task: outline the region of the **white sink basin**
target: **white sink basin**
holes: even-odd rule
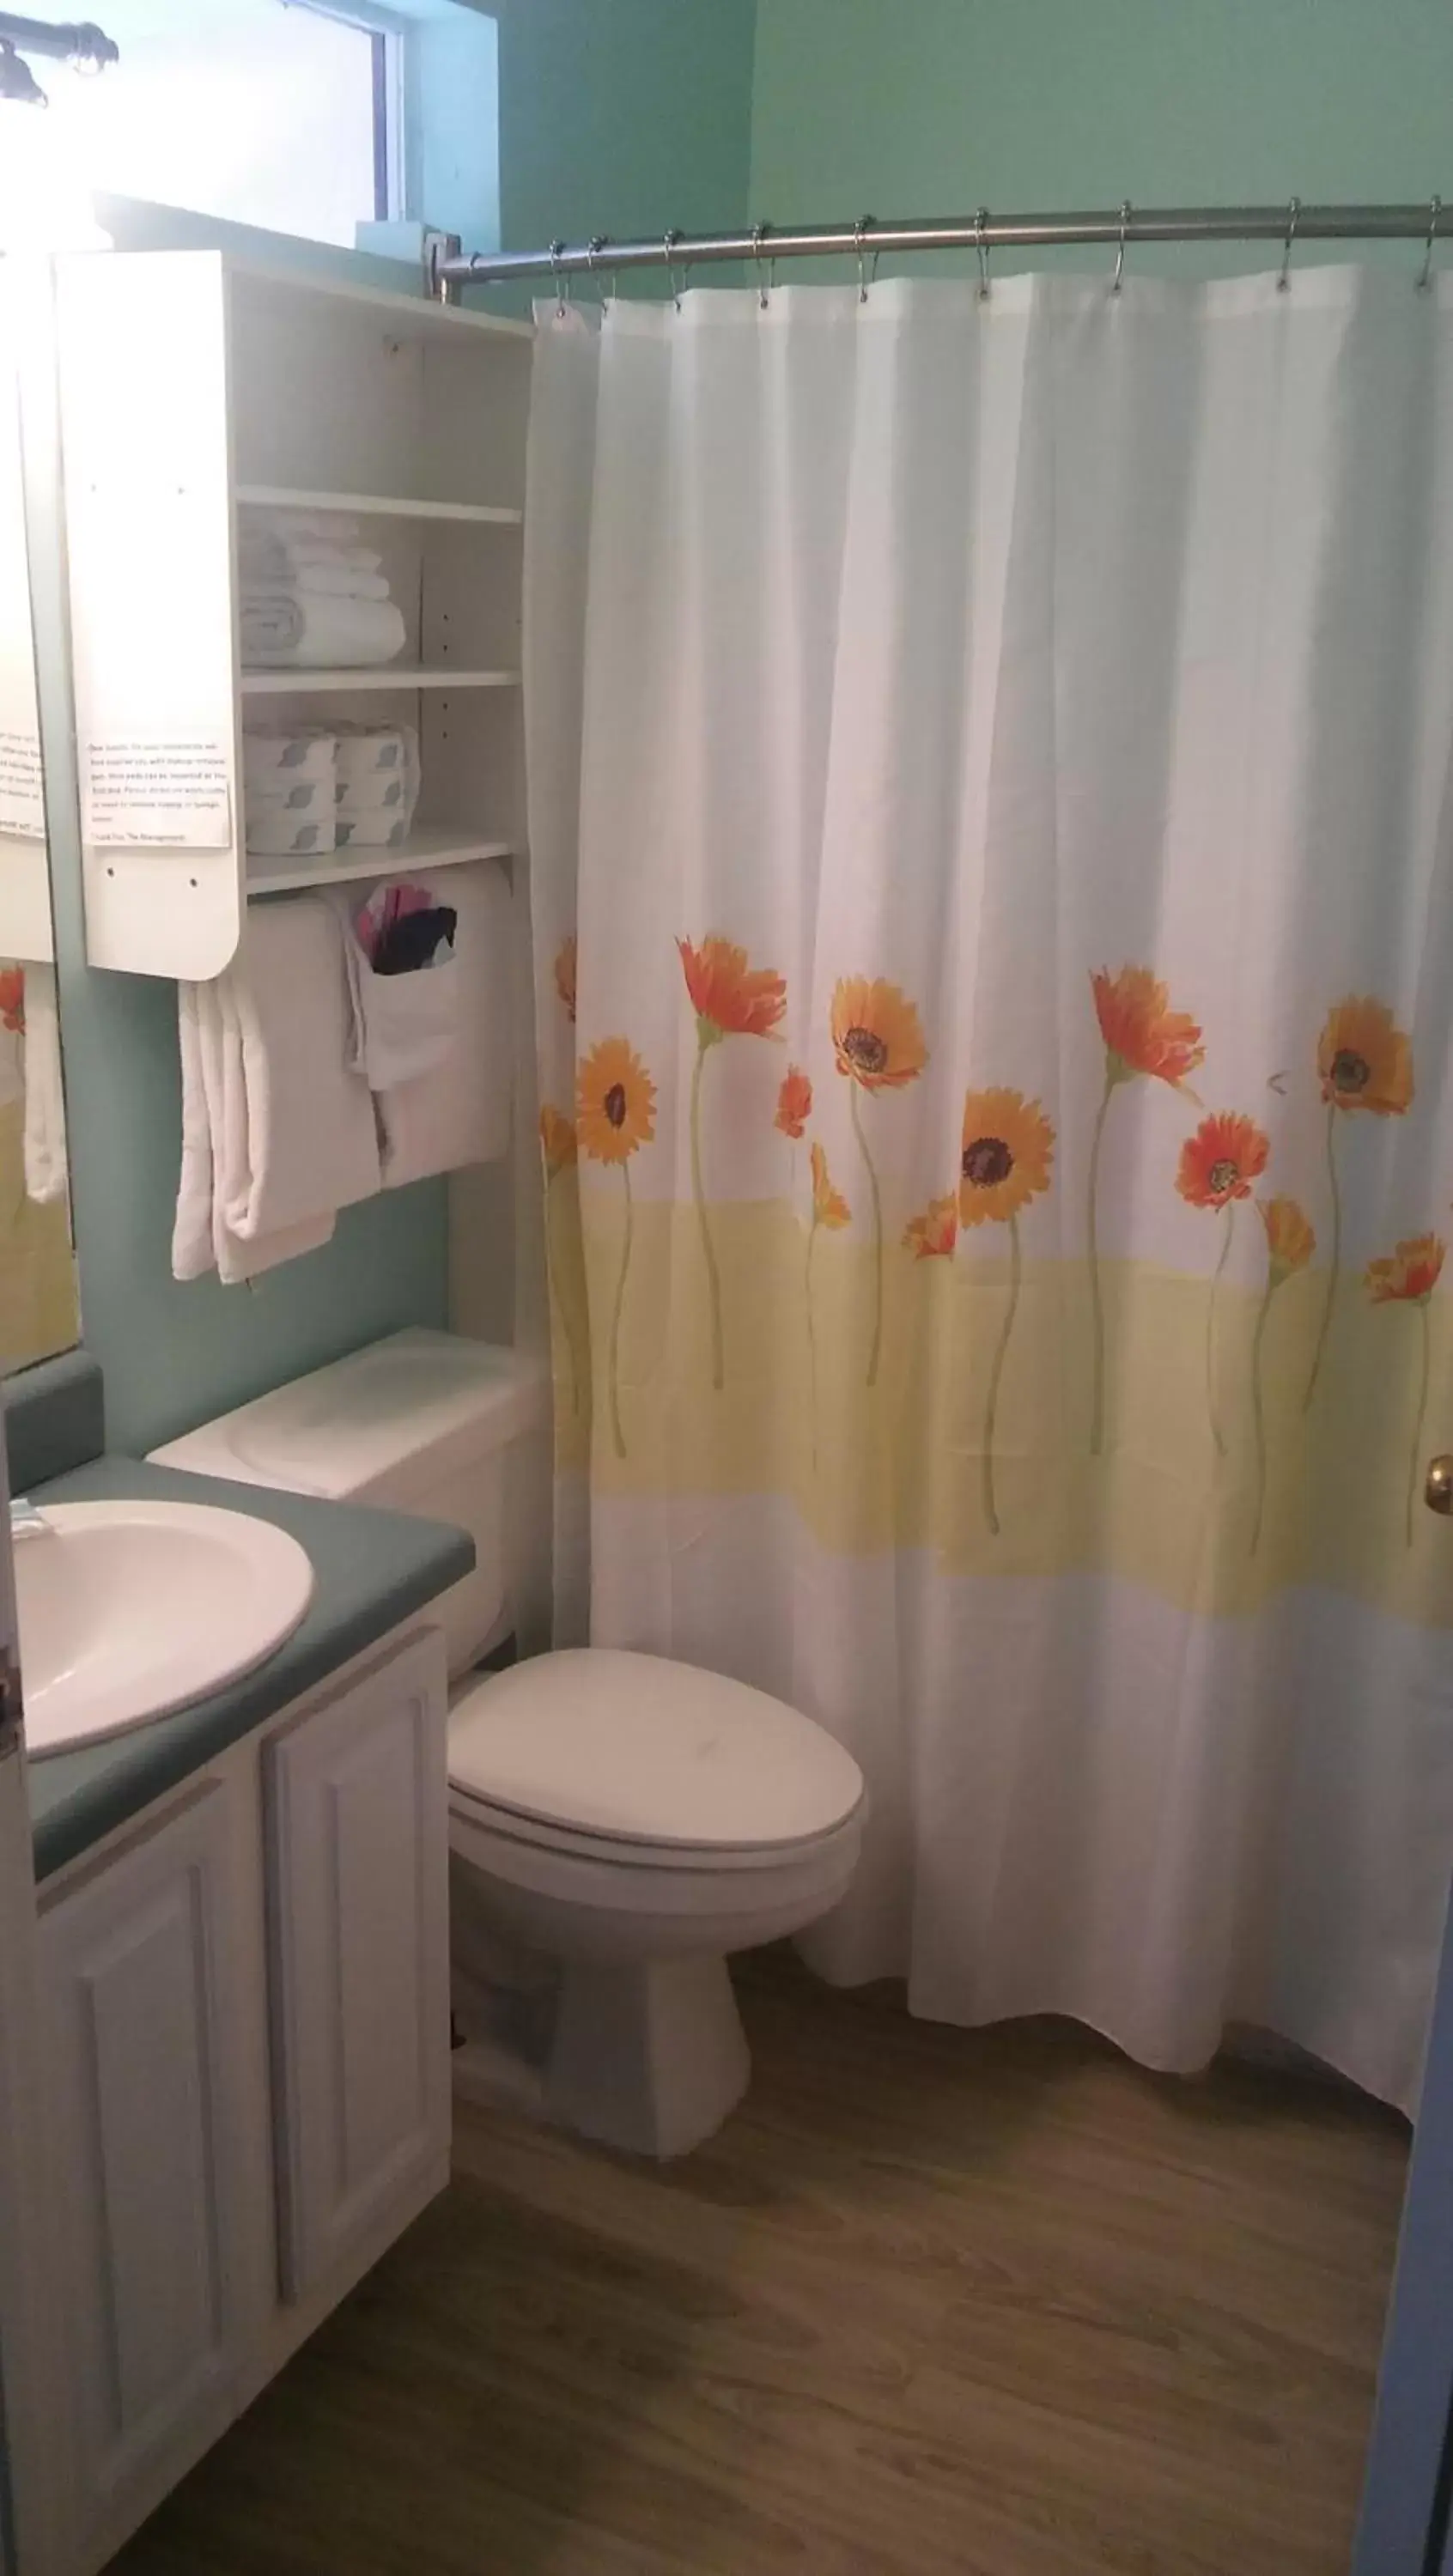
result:
[[[18,1533],[14,1553],[27,1744],[32,1759],[123,1732],[213,1692],[261,1663],[302,1620],[312,1596],[315,1576],[305,1550],[272,1523],[216,1507],[161,1501],[96,1501],[42,1507],[43,1530]]]

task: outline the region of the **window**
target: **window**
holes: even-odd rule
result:
[[[121,50],[120,63],[97,78],[61,74],[48,79],[48,123],[63,130],[75,162],[96,189],[351,247],[357,224],[402,213],[402,37],[382,9],[334,7],[326,0],[158,0],[108,0],[99,14]]]

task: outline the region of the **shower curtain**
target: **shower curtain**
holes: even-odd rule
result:
[[[856,1889],[807,1948],[832,1980],[903,1976],[913,2011],[966,2024],[1043,2011],[1078,2016],[1154,2068],[1199,2069],[1233,2023],[1278,2033],[1395,2103],[1413,2104],[1453,1838],[1453,1532],[1421,1506],[1423,1459],[1453,1439],[1448,1282],[1439,1281],[1453,1180],[1453,280],[1329,267],[1204,285],[1023,275],[996,283],[691,292],[673,304],[540,313],[528,474],[526,701],[541,1146],[556,1378],[555,1632],[711,1664],[785,1697],[842,1738],[867,1774],[873,1817]]]

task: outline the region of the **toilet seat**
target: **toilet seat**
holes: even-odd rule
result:
[[[663,1657],[588,1647],[541,1656],[469,1685],[450,1709],[448,1761],[451,1805],[458,1818],[511,1841],[615,1867],[757,1871],[809,1861],[855,1824],[864,1801],[863,1778],[850,1754],[812,1720],[752,1687]]]

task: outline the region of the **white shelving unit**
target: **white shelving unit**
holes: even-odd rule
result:
[[[246,887],[248,898],[297,892],[316,887],[378,879],[416,870],[433,872],[486,859],[505,860],[515,855],[509,843],[461,837],[446,827],[416,828],[398,850],[352,849],[319,859],[275,860],[253,857],[248,860]]]
[[[487,671],[448,667],[428,668],[398,664],[365,669],[333,668],[305,669],[273,668],[243,670],[239,683],[242,696],[283,695],[294,697],[325,691],[334,695],[385,690],[407,693],[428,689],[499,688],[519,685],[519,671]]]
[[[57,289],[88,949],[96,966],[200,980],[219,974],[236,951],[252,897],[519,852],[523,842],[523,756],[519,677],[525,434],[532,335],[530,325],[204,251],[79,256],[58,262]],[[423,783],[415,830],[405,851],[344,854],[294,870],[281,861],[245,860],[241,741],[244,721],[277,729],[360,713],[418,726]],[[366,519],[408,634],[398,663],[363,669],[245,669],[239,652],[237,542],[250,514],[284,508]]]

